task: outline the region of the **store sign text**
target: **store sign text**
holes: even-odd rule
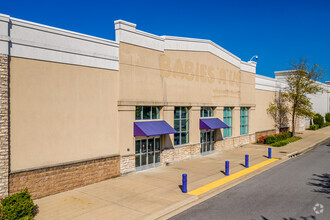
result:
[[[179,58],[173,61],[167,56],[160,56],[160,66],[161,76],[165,78],[174,77],[172,78],[184,79],[188,81],[200,81],[206,83],[217,83],[222,85],[226,85],[232,87],[237,87],[231,89],[237,90],[240,85],[240,74],[239,70],[234,70],[228,69],[221,67],[217,67],[197,62],[193,62],[185,60],[182,60]]]

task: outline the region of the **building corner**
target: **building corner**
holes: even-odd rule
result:
[[[8,55],[0,54],[0,112],[0,197],[8,196],[9,184],[9,59]]]

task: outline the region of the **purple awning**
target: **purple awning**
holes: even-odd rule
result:
[[[228,126],[218,118],[208,118],[206,119],[200,119],[200,129],[213,130],[223,128],[229,128],[229,126]]]
[[[162,120],[163,121],[156,121],[138,122],[134,122],[134,136],[155,136],[169,134],[178,133],[174,128],[170,126],[167,122]]]

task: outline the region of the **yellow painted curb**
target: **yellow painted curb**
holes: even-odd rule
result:
[[[209,191],[226,183],[236,179],[247,174],[252,172],[260,168],[265,166],[278,160],[279,159],[273,158],[271,159],[269,159],[261,163],[255,165],[233,174],[229,176],[223,177],[225,178],[220,179],[208,184],[189,192],[188,193],[188,194],[197,196]]]

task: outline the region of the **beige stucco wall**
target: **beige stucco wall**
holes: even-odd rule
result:
[[[262,90],[258,90],[256,89],[255,95],[256,102],[255,119],[256,119],[254,124],[256,132],[257,131],[263,131],[273,129],[275,129],[273,120],[272,119],[267,113],[267,108],[269,107],[269,103],[273,101],[275,96],[275,92]]]
[[[200,111],[200,106],[213,106],[219,108],[217,117],[222,118],[223,110],[223,106],[237,107],[233,113],[233,136],[240,136],[240,110],[239,106],[248,106],[250,107],[255,105],[255,74],[243,71],[237,67],[208,52],[176,51],[168,51],[162,52],[120,42],[119,59],[120,72],[119,81],[120,85],[119,90],[119,104],[124,110],[119,112],[119,125],[121,145],[121,154],[129,154],[134,152],[134,140],[133,133],[134,113],[136,105],[145,105],[164,106],[165,110],[161,113],[161,119],[166,120],[169,124],[173,126],[173,114],[174,106],[190,106],[190,144],[194,144],[199,143],[200,139],[199,123]],[[173,135],[164,138],[164,147],[168,147],[173,146]],[[254,127],[249,132],[254,132]],[[221,133],[216,136],[220,137]],[[129,152],[126,148],[130,148]]]
[[[225,104],[230,106],[243,104],[250,105],[254,105],[254,74],[242,71],[237,67],[208,52],[170,51],[162,52],[123,43],[120,43],[120,49],[119,53],[120,61],[120,101],[160,102],[167,103],[181,103],[205,105],[218,105]]]
[[[243,71],[241,71],[240,84],[240,98],[239,102],[240,106],[247,106],[254,105],[255,103],[255,74]]]
[[[118,87],[117,82],[118,72],[108,70],[26,59],[11,57],[10,95],[11,105],[10,111],[11,123],[10,129],[11,153],[10,162],[12,171],[52,165],[63,163],[88,159],[120,153],[117,143],[117,107]]]

